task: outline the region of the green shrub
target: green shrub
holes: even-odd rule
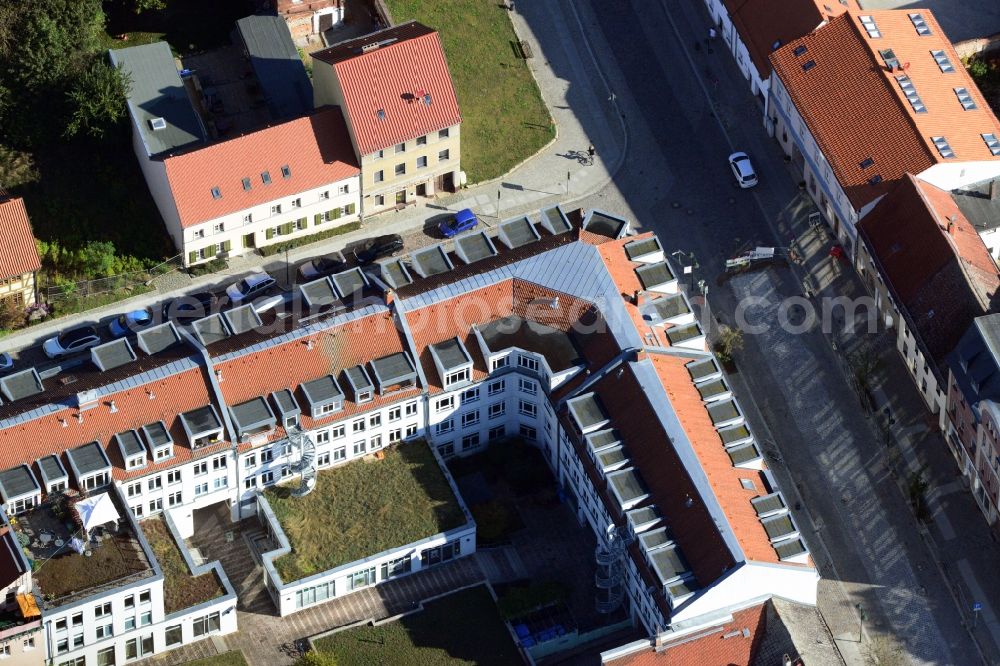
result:
[[[200,264],[197,264],[188,268],[188,273],[193,276],[199,276],[217,272],[226,269],[228,266],[227,260],[218,257],[208,262]]]
[[[336,661],[332,654],[325,653],[312,650],[302,655],[295,663],[295,666],[336,666]]]
[[[294,248],[306,245],[327,239],[335,236],[342,235],[360,229],[361,223],[356,221],[321,232],[258,248],[258,252],[265,257],[272,256]]]
[[[521,587],[514,587],[503,593],[499,598],[497,604],[502,615],[509,620],[524,615],[542,607],[557,603],[564,602],[568,598],[569,590],[567,586],[557,581],[544,581]]]

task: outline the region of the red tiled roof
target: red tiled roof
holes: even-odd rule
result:
[[[665,391],[691,443],[712,488],[747,559],[751,560],[776,563],[780,561],[750,501],[754,497],[764,494],[768,486],[761,471],[735,468],[730,459],[686,367],[694,359],[650,352],[649,357],[653,363]],[[752,480],[757,490],[753,492],[743,489],[740,479]]]
[[[762,80],[770,77],[771,67],[768,56],[774,49],[774,44],[784,45],[815,30],[831,18],[847,11],[847,7],[835,0],[760,0],[724,0],[724,4],[734,25],[749,53],[752,61]]]
[[[462,118],[438,32],[415,22],[409,22],[313,53],[313,60],[332,66],[342,89],[348,118],[359,154],[364,155],[460,123]],[[394,39],[393,42],[363,53],[363,46]],[[425,103],[424,94],[430,95],[430,105]],[[379,110],[384,111],[384,118],[379,117]]]
[[[898,304],[906,310],[934,360],[940,364],[976,316],[980,316],[990,310],[1000,287],[1000,273],[981,238],[948,193],[908,174],[859,224],[859,230],[871,254],[876,260],[883,278],[894,293]]]
[[[192,452],[178,415],[213,403],[201,368],[197,367],[102,397],[98,406],[83,412],[82,424],[74,417],[79,411],[74,407],[66,407],[57,412],[34,418],[0,430],[0,469],[8,469],[23,463],[30,465],[38,458],[48,454],[60,455],[65,451],[96,440],[103,446],[114,468],[112,473],[117,480],[144,475],[156,470],[169,468],[226,447],[224,443]],[[146,467],[126,473],[118,448],[111,439],[116,434],[161,420],[166,425],[174,441],[174,457],[159,464],[148,462]],[[113,400],[118,411],[112,413],[108,405]],[[155,397],[151,400],[147,391],[152,391]],[[60,419],[66,422],[65,428]]]
[[[182,226],[185,228],[325,185],[335,183],[360,172],[339,107],[328,107],[309,116],[292,120],[224,141],[197,148],[164,159],[167,177]],[[245,191],[242,181],[244,177],[249,179],[252,187]],[[265,186],[261,175],[267,171],[271,182]],[[290,169],[290,176],[286,179],[281,172],[284,165]],[[212,189],[218,187],[221,198],[213,198]]]
[[[699,637],[692,639],[689,635],[673,642],[667,641],[661,648],[651,647],[605,662],[612,666],[744,666],[755,664],[762,640],[767,633],[766,611],[767,602],[734,612],[731,619],[718,630],[705,632]],[[749,636],[744,636],[743,629],[749,629]],[[775,627],[775,631],[782,631],[783,627]]]
[[[648,342],[647,336],[652,336],[657,346],[668,347],[671,343],[665,332],[672,326],[651,326],[644,320],[637,303],[632,300],[635,294],[639,294],[641,299],[653,300],[659,296],[651,292],[646,292],[635,270],[642,265],[629,259],[623,247],[628,243],[653,237],[653,231],[604,243],[599,246],[599,252],[608,271],[623,298],[623,304],[643,340]]]
[[[40,262],[30,224],[24,204],[21,197],[5,198],[4,192],[0,189],[0,247],[0,278],[9,278],[36,271],[40,268]]]
[[[356,412],[365,412],[420,394],[419,387],[382,395],[376,394],[374,400],[358,405],[353,402],[349,388],[341,374],[342,370],[405,350],[404,345],[392,315],[385,312],[366,316],[312,336],[313,344],[309,350],[308,340],[304,338],[238,356],[232,359],[215,363],[216,369],[221,370],[223,379],[220,385],[225,401],[231,406],[258,397],[266,397],[273,391],[288,389],[295,393],[301,384],[332,373],[345,394],[344,409],[321,419],[313,419],[305,412],[300,419],[304,428],[308,429],[321,423],[341,420]]]
[[[873,40],[861,26],[858,12],[849,12],[831,20],[828,25],[773,52],[769,59],[855,209],[859,209],[886,192],[908,172],[918,174],[940,162],[996,160],[980,135],[985,132],[1000,135],[1000,125],[962,65],[960,59],[929,10],[919,10],[931,31],[931,36],[918,36],[906,10],[869,11],[882,36]],[[916,113],[894,77],[907,74],[927,111]],[[905,72],[889,72],[879,52],[891,48]],[[964,86],[979,108],[965,112],[953,89]],[[943,50],[956,71],[943,74],[930,51]],[[943,159],[931,137],[945,137],[956,157]],[[868,179],[879,175],[882,182],[871,186]],[[866,168],[859,166],[869,157],[875,162]],[[808,49],[797,57],[794,50],[803,45]],[[803,65],[811,61],[816,64],[805,72]]]

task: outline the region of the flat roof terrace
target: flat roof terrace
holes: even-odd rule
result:
[[[308,496],[297,498],[290,495],[295,486],[279,486],[265,490],[264,494],[290,543],[293,551],[273,561],[282,582],[287,583],[319,573],[462,526],[468,521],[446,475],[426,442],[418,440],[383,449],[385,456],[382,460],[362,459],[319,472],[315,489]]]
[[[103,591],[152,576],[153,568],[126,514],[130,510],[119,502],[113,491],[110,495],[121,518],[115,523],[108,523],[90,530],[89,537],[78,527],[74,501],[83,498],[59,495],[27,512],[18,515],[15,531],[33,567],[32,575],[46,609],[55,608]],[[82,553],[73,547],[82,547]]]
[[[570,336],[560,330],[513,315],[489,322],[479,329],[490,351],[495,353],[513,347],[543,355],[551,370],[558,373],[579,363],[580,356]]]

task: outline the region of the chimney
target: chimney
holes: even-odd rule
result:
[[[990,184],[989,193],[989,197],[992,202],[1000,198],[1000,180],[994,179]]]
[[[955,224],[953,220],[949,219],[947,226],[947,231],[949,235],[954,235],[954,228]]]

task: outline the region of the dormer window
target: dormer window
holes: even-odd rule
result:
[[[275,414],[280,420],[284,428],[287,429],[297,426],[300,420],[301,411],[292,394],[288,389],[285,389],[271,393],[271,405]]]
[[[316,417],[325,416],[343,409],[344,394],[332,375],[327,375],[318,379],[304,383],[300,386],[311,416]]]
[[[235,428],[241,440],[244,440],[273,431],[277,421],[268,404],[263,398],[259,397],[230,407],[230,413]]]
[[[142,427],[142,433],[148,447],[155,463],[170,459],[173,455],[173,441],[171,436],[162,420]]]
[[[111,483],[111,464],[102,446],[98,442],[94,441],[66,452],[69,465],[73,472],[78,488],[85,491],[93,490]]]
[[[456,337],[430,346],[431,353],[439,374],[442,378],[444,388],[452,388],[471,381],[472,359],[461,340]]]
[[[374,395],[374,387],[364,367],[360,365],[344,369],[344,375],[348,384],[352,390],[355,403],[363,403],[371,401]]]
[[[13,515],[26,511],[34,507],[41,500],[41,491],[38,483],[28,466],[23,464],[13,468],[0,472],[0,495],[7,507],[8,514]]]
[[[212,404],[207,406],[186,412],[180,415],[181,422],[188,439],[190,446],[193,450],[218,443],[222,440],[223,429],[221,421]]]
[[[132,470],[141,468],[145,466],[147,461],[146,450],[141,441],[138,434],[135,430],[130,430],[116,434],[113,439],[118,447],[124,461],[126,470]]]
[[[37,464],[45,491],[48,494],[64,491],[68,485],[68,474],[57,456],[53,455],[48,455],[36,460]]]
[[[389,391],[409,388],[415,385],[416,379],[416,370],[408,355],[403,352],[398,352],[370,362],[370,371],[369,376],[374,379],[378,390],[381,395],[385,395]]]
[[[446,388],[459,383],[468,382],[470,379],[470,373],[469,369],[464,369],[457,371],[445,375],[445,386]]]

